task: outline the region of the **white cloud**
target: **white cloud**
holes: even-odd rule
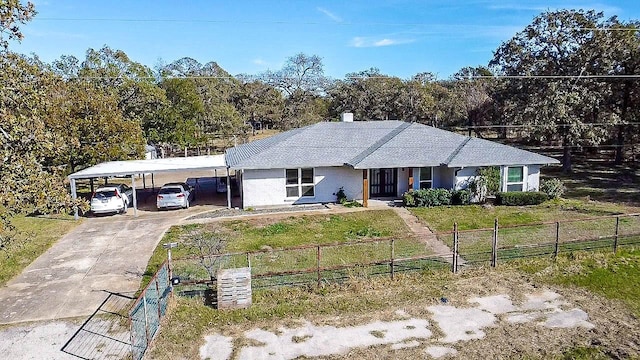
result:
[[[415,41],[415,39],[398,39],[386,38],[378,39],[363,37],[354,37],[351,42],[351,46],[359,48],[370,47],[378,47],[398,45],[404,44],[411,43]]]
[[[262,59],[258,58],[257,58],[253,60],[252,63],[256,65],[263,66],[268,64]]]
[[[336,22],[343,22],[343,19],[326,9],[321,7],[318,7],[317,10],[325,15],[331,19]]]

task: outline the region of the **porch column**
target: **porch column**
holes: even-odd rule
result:
[[[368,207],[369,189],[368,174],[368,170],[364,168],[363,173],[363,205],[364,207]]]
[[[408,188],[409,190],[413,189],[414,181],[413,173],[413,169],[414,168],[410,167],[408,169]]]

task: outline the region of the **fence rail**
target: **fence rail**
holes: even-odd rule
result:
[[[425,250],[424,244],[414,239],[381,238],[335,244],[295,246],[290,248],[231,253],[210,256],[173,259],[173,273],[180,277],[183,286],[215,283],[215,269],[220,268],[251,266],[253,288],[296,285],[320,285],[324,282],[339,282],[354,276],[389,275],[392,279],[397,273],[448,268],[455,272],[466,266],[481,265],[497,266],[501,262],[522,258],[549,256],[554,258],[564,252],[610,248],[615,252],[621,246],[640,244],[640,214],[629,214],[550,222],[543,222],[501,227],[496,219],[493,228],[459,230],[456,223],[453,230],[434,234],[451,249],[451,253],[433,254]],[[206,270],[205,263],[210,267]]]

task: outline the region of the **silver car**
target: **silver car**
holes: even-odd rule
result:
[[[185,183],[169,183],[162,186],[157,195],[157,209],[182,208],[189,208],[191,202],[193,202],[195,198],[195,194],[192,187]]]

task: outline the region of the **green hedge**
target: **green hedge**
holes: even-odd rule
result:
[[[534,205],[540,204],[549,199],[548,195],[542,192],[500,192],[496,194],[496,201],[497,205],[513,206]]]
[[[458,190],[436,189],[427,189],[413,190],[413,189],[403,194],[403,202],[406,207],[430,207],[448,205],[465,205],[470,203],[471,193],[467,190]]]

